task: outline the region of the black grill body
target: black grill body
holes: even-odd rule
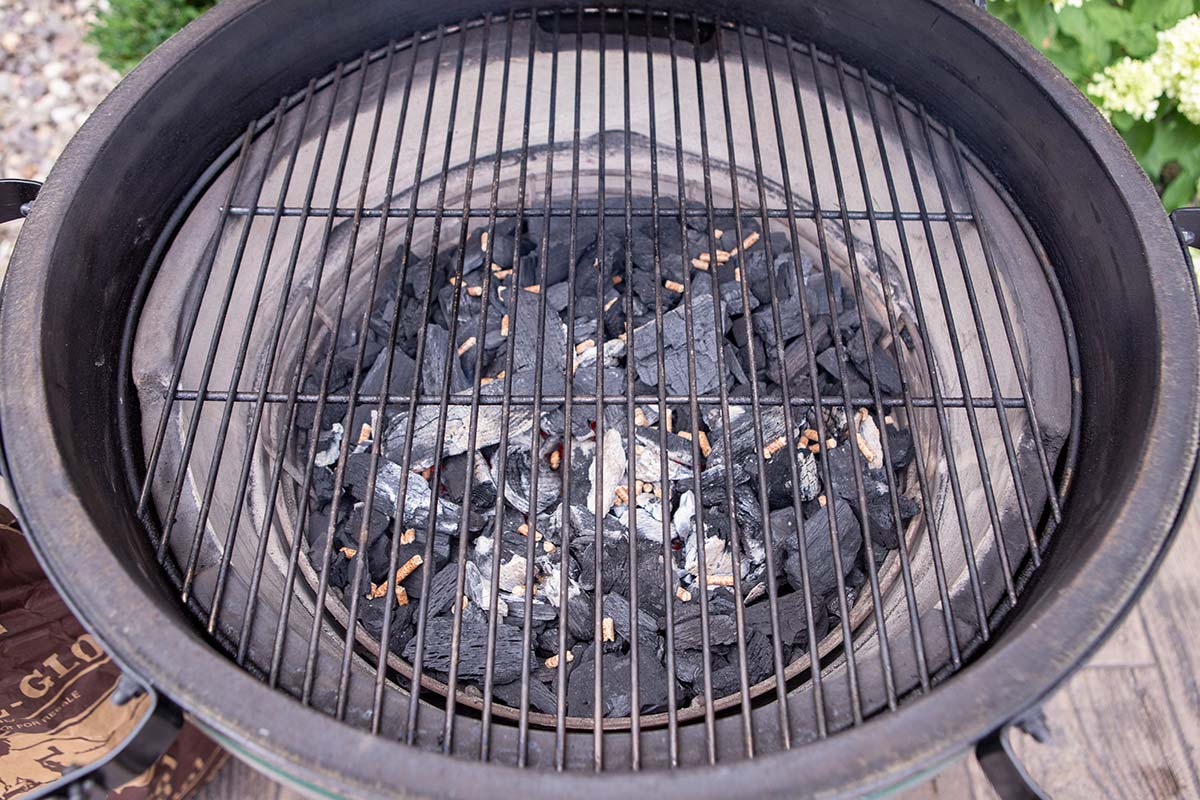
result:
[[[999,24],[964,3],[914,0],[901,3],[806,3],[643,10],[502,11],[468,3],[410,10],[399,20],[389,3],[359,3],[351,15],[316,3],[228,2],[159,50],[114,93],[62,157],[26,225],[6,284],[0,320],[4,451],[21,516],[62,592],[120,662],[263,765],[333,793],[483,794],[502,781],[515,793],[860,794],[935,765],[1018,716],[1060,681],[1111,629],[1163,553],[1192,478],[1198,429],[1198,310],[1180,246],[1151,188],[1113,131],[1061,75]],[[1022,367],[994,377],[991,356],[953,342],[942,353],[945,372],[978,370],[973,393],[928,366],[907,397],[828,397],[831,406],[904,408],[921,443],[974,460],[977,482],[946,487],[932,542],[958,523],[965,551],[982,554],[977,575],[963,564],[966,602],[982,608],[974,629],[937,640],[939,596],[909,588],[909,563],[871,577],[867,610],[855,618],[845,600],[841,637],[818,670],[781,664],[765,685],[643,719],[569,718],[479,701],[434,681],[422,703],[409,703],[406,682],[419,667],[385,661],[314,580],[320,613],[283,638],[222,610],[223,580],[272,591],[251,524],[240,536],[249,561],[191,531],[231,520],[205,496],[205,469],[228,435],[293,404],[287,390],[230,377],[238,336],[227,331],[207,357],[203,348],[222,304],[170,281],[174,270],[229,268],[241,258],[237,230],[256,232],[290,218],[369,231],[386,218],[399,233],[436,225],[456,236],[468,205],[445,197],[453,141],[438,133],[448,158],[428,175],[440,202],[380,203],[260,202],[253,178],[282,163],[297,111],[357,121],[368,130],[378,81],[436,80],[403,65],[437,46],[458,87],[467,48],[513,41],[537,60],[605,55],[596,150],[626,177],[644,153],[658,153],[619,127],[633,117],[629,62],[666,50],[693,89],[661,95],[678,115],[698,112],[702,154],[700,180],[675,183],[698,187],[705,211],[811,230],[824,260],[859,241],[867,275],[884,227],[921,233],[943,247],[897,264],[934,316],[914,329],[935,340],[949,319]],[[589,214],[524,177],[543,127],[526,121],[515,160],[521,187],[474,206],[481,217],[570,215],[616,232],[633,222],[632,185],[595,168],[600,193],[617,204]],[[803,65],[820,94],[810,130],[773,137],[771,107],[750,85],[759,50]],[[890,126],[908,132],[889,174],[925,173],[924,191],[854,186],[870,170],[839,142],[868,142]],[[835,192],[770,201],[757,143],[782,140],[794,174],[785,186],[805,185],[804,167],[839,159],[844,175],[810,176]],[[889,589],[921,623],[881,637],[882,599]],[[1013,302],[1011,319],[975,308],[991,281]],[[202,334],[175,376],[170,345],[193,323]],[[697,146],[669,128],[658,132],[680,165]],[[587,402],[634,413],[629,385]],[[762,413],[771,398],[735,399],[683,397]],[[980,457],[985,419],[993,420],[997,458]],[[1009,467],[1013,505],[995,504]],[[570,116],[560,118],[557,142],[571,142]],[[964,275],[957,295],[939,276]],[[843,131],[849,106],[862,129]],[[475,196],[492,189],[481,167]],[[403,394],[359,402],[415,402]],[[579,177],[575,164],[544,173]],[[239,450],[222,471],[237,474]],[[203,406],[212,422],[189,420]],[[485,133],[504,125],[476,119]]]

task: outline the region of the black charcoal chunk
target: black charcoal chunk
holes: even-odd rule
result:
[[[557,699],[555,693],[539,680],[531,679],[529,683],[529,706],[537,711],[548,714],[556,713],[557,705]],[[493,691],[497,699],[509,706],[516,708],[521,708],[521,685],[520,681],[494,685]]]
[[[527,448],[510,447],[505,465],[505,498],[509,504],[522,513],[529,514],[531,510],[530,504],[533,470],[537,469],[537,486],[536,513],[544,512],[557,502],[560,496],[560,475],[558,471],[551,468],[547,460],[539,457],[535,459]],[[493,471],[493,480],[498,482],[499,459],[497,459]]]
[[[830,537],[829,509],[831,504],[827,504],[803,522],[811,591],[814,597],[823,597],[837,587],[837,576],[833,559],[833,547]],[[777,550],[781,548],[786,552],[784,570],[790,585],[797,591],[803,591],[803,584],[795,513],[790,507],[771,513],[772,536]],[[862,543],[860,524],[849,503],[839,497],[834,499],[836,528],[843,573],[847,575],[853,567]]]
[[[703,628],[698,599],[685,604],[675,603],[676,615],[674,631],[674,642],[676,650],[693,650],[702,648],[702,634]],[[708,619],[709,646],[730,644],[736,641],[736,622],[732,613],[726,614],[714,613],[714,609],[710,608]],[[686,616],[679,614],[681,606],[685,609]]]
[[[541,390],[542,394],[563,394],[565,385],[566,355],[566,340],[563,326],[556,312],[547,305],[539,342],[539,317],[540,305],[539,294],[523,290],[518,293],[515,316],[510,325],[510,336],[514,337],[514,366],[511,378],[513,394],[533,394],[536,387],[536,376],[539,353],[542,367]]]
[[[872,358],[879,389],[884,395],[898,395],[902,390],[902,384],[898,368],[894,359],[888,352],[877,343],[872,346]],[[847,349],[848,355],[861,375],[870,376],[869,365],[861,334],[857,334],[850,338]]]
[[[452,608],[456,596],[458,563],[447,563],[433,576],[430,586],[430,593],[427,602],[427,613],[429,617],[435,617],[448,611]],[[414,574],[419,575],[420,568]]]
[[[713,309],[711,295],[693,298],[693,336],[696,371],[696,392],[703,394],[715,390],[720,380],[717,368],[717,342],[713,324]],[[663,315],[662,337],[665,349],[664,353],[665,385],[668,394],[689,394],[688,335],[683,304]],[[650,386],[658,386],[658,373],[655,322],[649,322],[634,331],[634,356],[638,379]]]
[[[793,592],[779,597],[777,603],[777,614],[781,643],[786,647],[801,645],[807,647],[808,618],[802,592]],[[748,626],[765,635],[772,635],[771,614],[771,606],[769,598],[764,597],[762,601],[745,606],[745,621]],[[813,620],[816,631],[821,632],[826,617],[825,606],[816,601],[813,605]]]
[[[614,592],[605,595],[603,599],[603,610],[604,616],[612,619],[616,636],[624,642],[631,642],[632,632],[630,624],[630,603],[624,596]],[[657,647],[657,623],[652,615],[639,608],[638,613],[638,632],[639,642],[650,647]]]
[[[463,620],[458,655],[458,676],[463,679],[482,679],[486,669],[488,623]],[[501,683],[507,683],[520,679],[523,648],[523,635],[519,628],[504,625],[496,628],[494,672],[494,681]],[[451,641],[453,622],[451,617],[443,616],[427,620],[424,647],[424,667],[435,672],[449,673],[452,659]],[[407,644],[403,652],[405,658],[411,662],[416,657],[415,639]]]
[[[456,355],[452,358],[448,331],[436,325],[428,325],[425,332],[425,349],[422,361],[422,390],[425,396],[438,398],[442,397],[442,387],[448,367],[450,372],[450,393],[458,393],[468,389],[470,384],[462,370],[460,362]]]
[[[632,710],[631,655],[602,654],[603,706],[600,712],[603,717],[627,717]],[[590,646],[581,656],[577,657],[568,682],[568,710],[571,715],[589,717],[594,714],[595,648]],[[642,711],[654,710],[664,705],[667,699],[667,677],[666,670],[656,654],[643,648],[639,650],[638,663],[639,680],[638,684],[639,706]]]

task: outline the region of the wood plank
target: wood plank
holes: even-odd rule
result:
[[[1171,701],[1155,667],[1147,668],[1084,668],[1046,705],[1045,712],[1052,739],[1043,746],[1020,734],[1014,741],[1014,748],[1030,773],[1052,797],[1141,798],[1172,798],[1193,795],[1188,755],[1170,720]]]
[[[1155,579],[1148,588],[1138,607],[1138,619],[1146,633],[1163,683],[1172,701],[1169,711],[1170,718],[1187,751],[1190,768],[1190,787],[1195,796],[1200,796],[1200,779],[1197,768],[1200,757],[1200,688],[1197,683],[1200,672],[1200,640],[1196,635],[1197,622],[1200,618],[1200,502],[1193,502],[1182,529]]]
[[[243,800],[248,797],[257,800],[305,800],[305,795],[284,787],[235,758],[230,758],[226,764],[208,783],[192,796],[191,800]]]

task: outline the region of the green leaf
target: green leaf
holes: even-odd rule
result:
[[[1044,49],[1051,45],[1057,30],[1057,16],[1054,12],[1052,6],[1044,0],[1016,0],[1016,9],[1023,23],[1023,35],[1037,47]]]
[[[1103,2],[1091,2],[1086,4],[1080,9],[1093,30],[1095,36],[1109,42],[1120,42],[1135,25],[1135,20],[1129,11]]]
[[[1157,9],[1154,19],[1155,26],[1161,29],[1165,29],[1171,27],[1180,20],[1195,12],[1195,0],[1156,0],[1150,5],[1156,5]]]
[[[1185,169],[1177,175],[1163,191],[1162,200],[1168,211],[1172,211],[1180,207],[1193,204],[1196,200],[1197,181],[1200,180],[1200,169],[1192,170]]]

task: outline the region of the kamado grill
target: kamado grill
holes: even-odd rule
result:
[[[22,519],[57,586],[131,677],[119,700],[150,692],[148,722],[128,749],[77,785],[95,788],[155,754],[180,707],[250,761],[313,792],[340,795],[855,795],[885,789],[978,743],[983,766],[1006,797],[1032,793],[1003,736],[1104,638],[1161,558],[1191,486],[1197,447],[1198,310],[1185,252],[1187,213],[1174,229],[1121,140],[1059,73],[982,10],[954,0],[603,7],[295,3],[233,0],[204,16],[135,69],[80,132],[38,197],[7,188],[28,216],[4,289],[1,346],[5,469]]]

